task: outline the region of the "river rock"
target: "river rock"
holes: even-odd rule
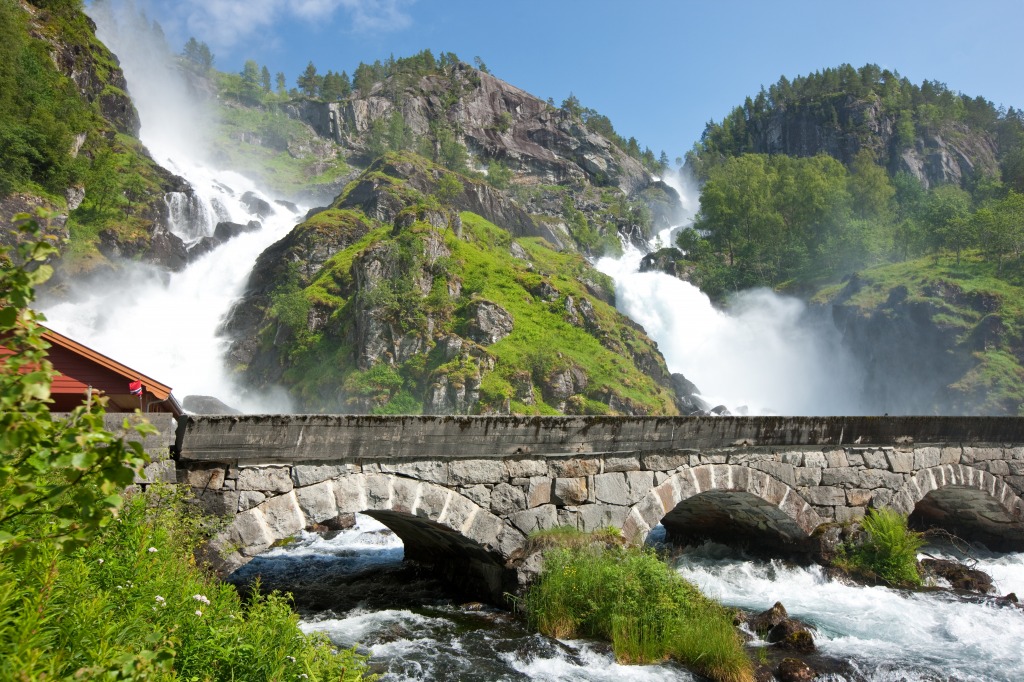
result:
[[[775,669],[774,673],[777,679],[781,682],[810,682],[817,677],[817,672],[806,663],[800,660],[793,658],[784,658]]]
[[[988,594],[993,590],[992,578],[983,571],[971,568],[957,561],[941,559],[923,559],[920,564],[924,577],[932,577],[941,578],[949,582],[953,589]]]

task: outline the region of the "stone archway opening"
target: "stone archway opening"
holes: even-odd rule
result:
[[[933,490],[918,501],[908,519],[909,526],[916,530],[942,529],[971,542],[977,541],[994,551],[1024,551],[1024,523],[1019,519],[1014,519],[1001,502],[987,492],[976,487],[950,485]]]
[[[514,592],[517,584],[516,570],[507,567],[504,559],[494,551],[489,551],[479,543],[441,524],[419,516],[392,510],[366,510],[362,513],[380,522],[392,531],[404,544],[405,559],[429,566],[440,577],[462,595],[474,598],[482,598],[495,603],[503,603],[507,592]]]
[[[807,536],[794,519],[779,507],[751,493],[740,491],[710,490],[685,499],[668,512],[661,521],[665,529],[667,541],[677,544],[694,544],[708,540],[760,554],[775,556],[791,554],[802,549]]]

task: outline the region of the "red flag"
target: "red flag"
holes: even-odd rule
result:
[[[129,386],[131,394],[141,396],[143,392],[143,386],[141,380],[137,381],[129,382]]]

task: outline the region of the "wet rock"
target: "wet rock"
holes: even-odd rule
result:
[[[971,568],[957,561],[941,559],[923,559],[920,564],[924,577],[940,578],[949,582],[952,589],[987,594],[993,590],[992,578],[982,571]]]
[[[811,632],[806,625],[794,619],[786,618],[773,627],[768,633],[767,641],[780,648],[806,654],[814,652],[816,648]]]
[[[779,663],[774,672],[777,679],[781,682],[809,682],[817,677],[817,673],[813,668],[803,661],[793,658],[785,658]]]
[[[258,221],[252,220],[245,224],[241,224],[228,221],[219,222],[214,229],[214,237],[222,242],[247,232],[257,231],[262,228],[262,224]]]
[[[784,606],[781,602],[776,602],[771,608],[749,618],[747,622],[751,630],[761,636],[764,636],[774,627],[788,618],[788,614]]]
[[[262,199],[249,190],[240,197],[240,201],[245,205],[249,212],[258,216],[261,220],[273,215],[275,211],[268,202]]]

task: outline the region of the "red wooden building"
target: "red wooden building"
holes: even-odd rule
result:
[[[47,350],[49,360],[59,375],[55,377],[51,386],[52,412],[67,412],[84,402],[89,388],[108,397],[107,412],[133,412],[136,408],[145,413],[159,412],[172,414],[176,417],[183,414],[183,409],[171,393],[171,388],[92,349],[46,327],[42,337],[52,346]],[[141,382],[141,396],[132,393],[131,386],[132,382]],[[0,356],[9,352],[0,346]]]

